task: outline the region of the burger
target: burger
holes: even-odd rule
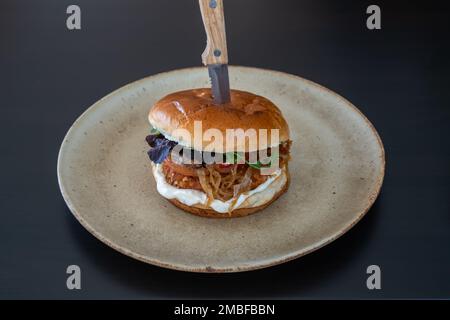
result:
[[[150,147],[148,152],[158,192],[174,205],[192,214],[207,217],[225,218],[245,216],[261,210],[268,206],[288,190],[289,182],[288,164],[291,144],[288,125],[278,107],[266,98],[247,92],[236,90],[230,92],[231,100],[228,104],[216,105],[210,89],[202,88],[177,92],[167,95],[153,105],[148,115],[151,128],[146,140]]]

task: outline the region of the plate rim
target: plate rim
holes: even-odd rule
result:
[[[84,228],[96,238],[111,248],[131,258],[153,265],[169,269],[188,272],[207,273],[230,273],[257,270],[281,264],[301,257],[319,249],[329,244],[342,236],[355,226],[366,214],[379,196],[384,179],[386,166],[385,151],[381,138],[374,126],[366,116],[354,105],[348,100],[337,93],[315,82],[296,75],[281,71],[254,67],[234,65],[230,65],[230,69],[245,69],[250,72],[255,71],[262,71],[272,73],[306,82],[307,84],[324,91],[340,100],[348,107],[362,118],[376,138],[377,144],[381,152],[381,169],[375,183],[375,189],[368,197],[368,201],[365,207],[349,225],[330,236],[307,247],[273,259],[267,259],[259,264],[235,266],[226,268],[206,266],[198,268],[187,265],[169,263],[137,253],[112,241],[95,230],[79,213],[72,202],[65,188],[62,176],[62,166],[63,156],[68,144],[68,138],[87,114],[97,109],[102,102],[112,96],[128,89],[151,78],[173,73],[186,72],[206,68],[203,66],[199,66],[177,69],[153,74],[131,82],[120,87],[104,96],[88,107],[70,126],[61,143],[57,159],[57,174],[58,184],[63,198],[67,206],[73,215]]]

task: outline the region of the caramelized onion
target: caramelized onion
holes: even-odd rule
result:
[[[252,168],[250,167],[248,167],[245,173],[245,174],[239,184],[235,184],[233,187],[233,196],[236,198],[241,194],[249,190],[252,182],[251,176],[252,178]]]
[[[201,189],[207,194],[207,207],[215,199],[226,201],[233,199],[229,211],[232,211],[240,195],[255,188],[266,181],[269,176],[261,175],[260,171],[246,164],[225,164],[198,165],[177,163],[177,159],[170,157],[164,161],[164,166],[182,177],[187,176],[196,183],[199,190]],[[289,152],[291,141],[287,141],[280,145],[280,166],[284,166],[290,157]]]
[[[212,188],[209,184],[207,180],[205,169],[198,169],[197,172],[199,180],[204,192],[207,194],[208,200],[207,205],[211,204],[210,203],[214,198],[214,196]]]

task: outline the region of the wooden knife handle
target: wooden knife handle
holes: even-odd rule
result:
[[[203,21],[207,37],[207,42],[206,47],[202,55],[202,61],[204,65],[215,64],[228,64],[228,57],[226,41],[225,23],[224,19],[223,0],[199,0],[200,8]]]

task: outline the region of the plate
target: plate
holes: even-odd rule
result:
[[[329,243],[343,234],[359,221],[370,208],[379,193],[384,175],[385,161],[382,143],[375,129],[365,116],[348,101],[324,87],[299,77],[275,71],[244,67],[229,66],[231,88],[248,91],[267,97],[281,109],[290,127],[292,141],[291,182],[288,192],[263,211],[247,217],[230,219],[215,219],[198,217],[177,209],[158,194],[152,174],[145,138],[149,131],[147,119],[148,110],[157,100],[174,91],[210,86],[207,69],[202,67],[184,69],[153,75],[125,86],[104,97],[84,112],[71,127],[64,139],[59,153],[57,172],[61,192],[72,213],[87,230],[110,247],[133,258],[161,267],[194,272],[238,272],[268,267],[300,257]]]

